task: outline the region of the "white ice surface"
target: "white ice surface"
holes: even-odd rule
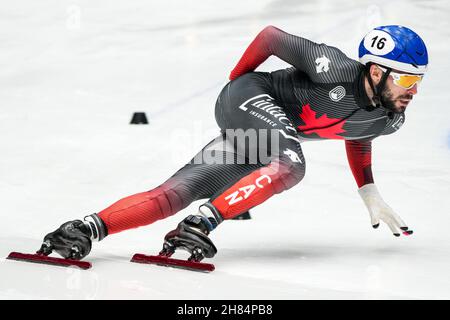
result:
[[[376,182],[385,199],[415,231],[412,237],[394,238],[385,224],[373,231],[366,209],[356,191],[356,186],[348,166],[342,141],[311,142],[303,145],[308,172],[301,184],[252,210],[253,220],[225,222],[211,237],[220,250],[213,261],[217,271],[207,274],[128,263],[133,253],[156,253],[161,247],[163,236],[185,216],[196,211],[199,201],[174,216],[149,226],[113,235],[95,245],[87,260],[93,262],[93,268],[87,271],[16,262],[2,259],[0,263],[0,299],[420,299],[450,299],[450,211],[449,188],[450,108],[448,104],[450,41],[450,3],[444,0],[400,1],[269,1],[157,1],[20,0],[6,3],[0,11],[0,256],[5,258],[10,251],[32,252],[39,247],[42,237],[64,222],[101,210],[122,197],[156,187],[186,162],[218,132],[214,119],[215,100],[232,68],[251,40],[266,25],[275,25],[291,33],[339,47],[355,59],[360,38],[372,27],[381,24],[404,24],[418,31],[427,42],[430,56],[430,70],[408,111],[406,124],[395,134],[374,141],[373,167]],[[150,121],[149,126],[129,126],[133,111],[146,111]],[[259,70],[274,70],[287,65],[271,57]]]

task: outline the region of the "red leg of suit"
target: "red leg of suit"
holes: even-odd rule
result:
[[[159,187],[147,192],[138,193],[124,198],[118,201],[109,207],[103,210],[98,214],[105,224],[110,235],[127,229],[135,228],[149,224],[172,215],[185,207],[185,203],[177,193],[166,184],[164,184]]]
[[[224,219],[230,219],[260,204],[274,195],[290,188],[301,180],[304,175],[304,170],[300,170],[291,164],[280,161],[274,161],[267,166],[256,170],[241,179],[214,199],[211,202]]]

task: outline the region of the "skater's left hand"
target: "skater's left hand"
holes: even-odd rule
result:
[[[384,201],[376,188],[375,184],[371,183],[372,184],[367,184],[361,187],[358,191],[365,204],[369,211],[373,228],[379,228],[380,220],[387,224],[391,230],[395,237],[399,237],[402,232],[406,236],[410,235],[414,232],[408,228],[406,224]]]

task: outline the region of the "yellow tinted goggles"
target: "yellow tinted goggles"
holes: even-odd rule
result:
[[[408,89],[412,88],[415,84],[419,84],[422,79],[423,79],[423,75],[405,74],[399,73],[392,71],[391,71],[389,75],[392,76],[394,84],[404,89]],[[388,70],[379,66],[378,66],[384,73]]]

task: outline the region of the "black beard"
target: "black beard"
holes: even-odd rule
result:
[[[381,97],[382,97],[381,101],[384,108],[392,112],[397,113],[403,113],[405,110],[405,108],[401,108],[400,110],[395,106],[395,102],[400,99],[404,99],[411,100],[413,96],[409,94],[400,96],[395,100],[393,99],[393,95],[391,91],[386,88],[382,91]]]

